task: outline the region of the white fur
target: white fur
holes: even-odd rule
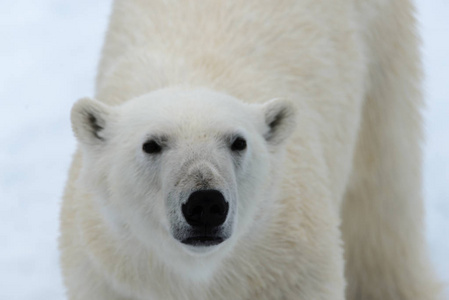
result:
[[[66,189],[61,216],[61,262],[68,295],[71,300],[162,299],[438,299],[438,288],[423,246],[419,140],[421,132],[419,118],[420,93],[419,84],[420,69],[411,5],[407,0],[375,1],[342,0],[326,2],[313,0],[293,1],[178,1],[116,0],[98,73],[96,100],[82,98],[72,108],[72,125],[80,146],[75,156]],[[179,209],[190,193],[197,188],[193,179],[198,171],[215,188],[220,190],[229,203],[229,214],[223,226],[230,237],[220,245],[204,248],[187,246],[177,240],[175,231],[186,224]],[[155,138],[164,146],[160,156],[143,153],[142,144]],[[246,138],[248,148],[238,154],[229,149],[235,136]]]

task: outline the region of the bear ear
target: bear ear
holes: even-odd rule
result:
[[[294,130],[296,125],[296,110],[294,106],[290,101],[283,99],[273,99],[264,104],[263,103],[263,107],[265,122],[268,127],[268,131],[264,135],[265,138],[270,144],[275,145],[279,144],[285,141],[291,134]]]
[[[80,143],[91,145],[102,144],[106,139],[104,130],[110,123],[112,115],[112,109],[108,106],[96,100],[86,98],[82,98],[73,105],[71,112],[71,117],[72,129],[76,137]]]

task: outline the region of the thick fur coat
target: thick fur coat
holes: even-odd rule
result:
[[[425,250],[421,180],[420,61],[412,6],[408,0],[343,0],[333,1],[299,0],[197,1],[115,0],[99,68],[95,100],[83,99],[72,108],[72,124],[80,145],[73,162],[65,192],[61,216],[61,262],[68,298],[74,300],[267,299],[334,299],[395,300],[404,299],[438,299],[438,286]],[[229,239],[209,253],[189,252],[164,229],[171,211],[178,209],[164,202],[161,190],[171,196],[171,183],[186,157],[202,161],[202,177],[207,172],[229,194],[230,212],[235,220]],[[140,151],[140,135],[149,128],[161,130],[184,141],[173,146],[172,157],[156,169]],[[216,146],[222,130],[239,128],[247,138],[248,148],[240,163]],[[207,139],[213,130],[215,139]]]

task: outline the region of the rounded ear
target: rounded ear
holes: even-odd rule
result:
[[[96,100],[86,98],[82,98],[73,105],[71,112],[71,117],[72,129],[76,137],[80,143],[91,145],[102,144],[106,139],[106,137],[103,130],[109,125],[112,115],[112,109],[108,106]]]
[[[265,122],[268,127],[268,131],[264,135],[267,142],[273,145],[276,145],[285,141],[291,134],[294,130],[296,125],[296,110],[294,106],[290,101],[283,99],[273,99],[262,105],[264,114]]]

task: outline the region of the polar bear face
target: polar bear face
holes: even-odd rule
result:
[[[273,100],[263,104],[246,104],[230,96],[207,90],[188,90],[167,89],[154,92],[126,102],[119,106],[111,107],[94,100],[80,99],[72,108],[72,126],[83,153],[83,164],[80,183],[84,185],[96,200],[106,221],[117,234],[133,236],[175,268],[186,267],[194,258],[221,257],[240,242],[244,242],[244,237],[258,226],[253,226],[266,205],[273,200],[276,189],[275,185],[286,140],[294,128],[295,114],[291,103],[283,100]]]

